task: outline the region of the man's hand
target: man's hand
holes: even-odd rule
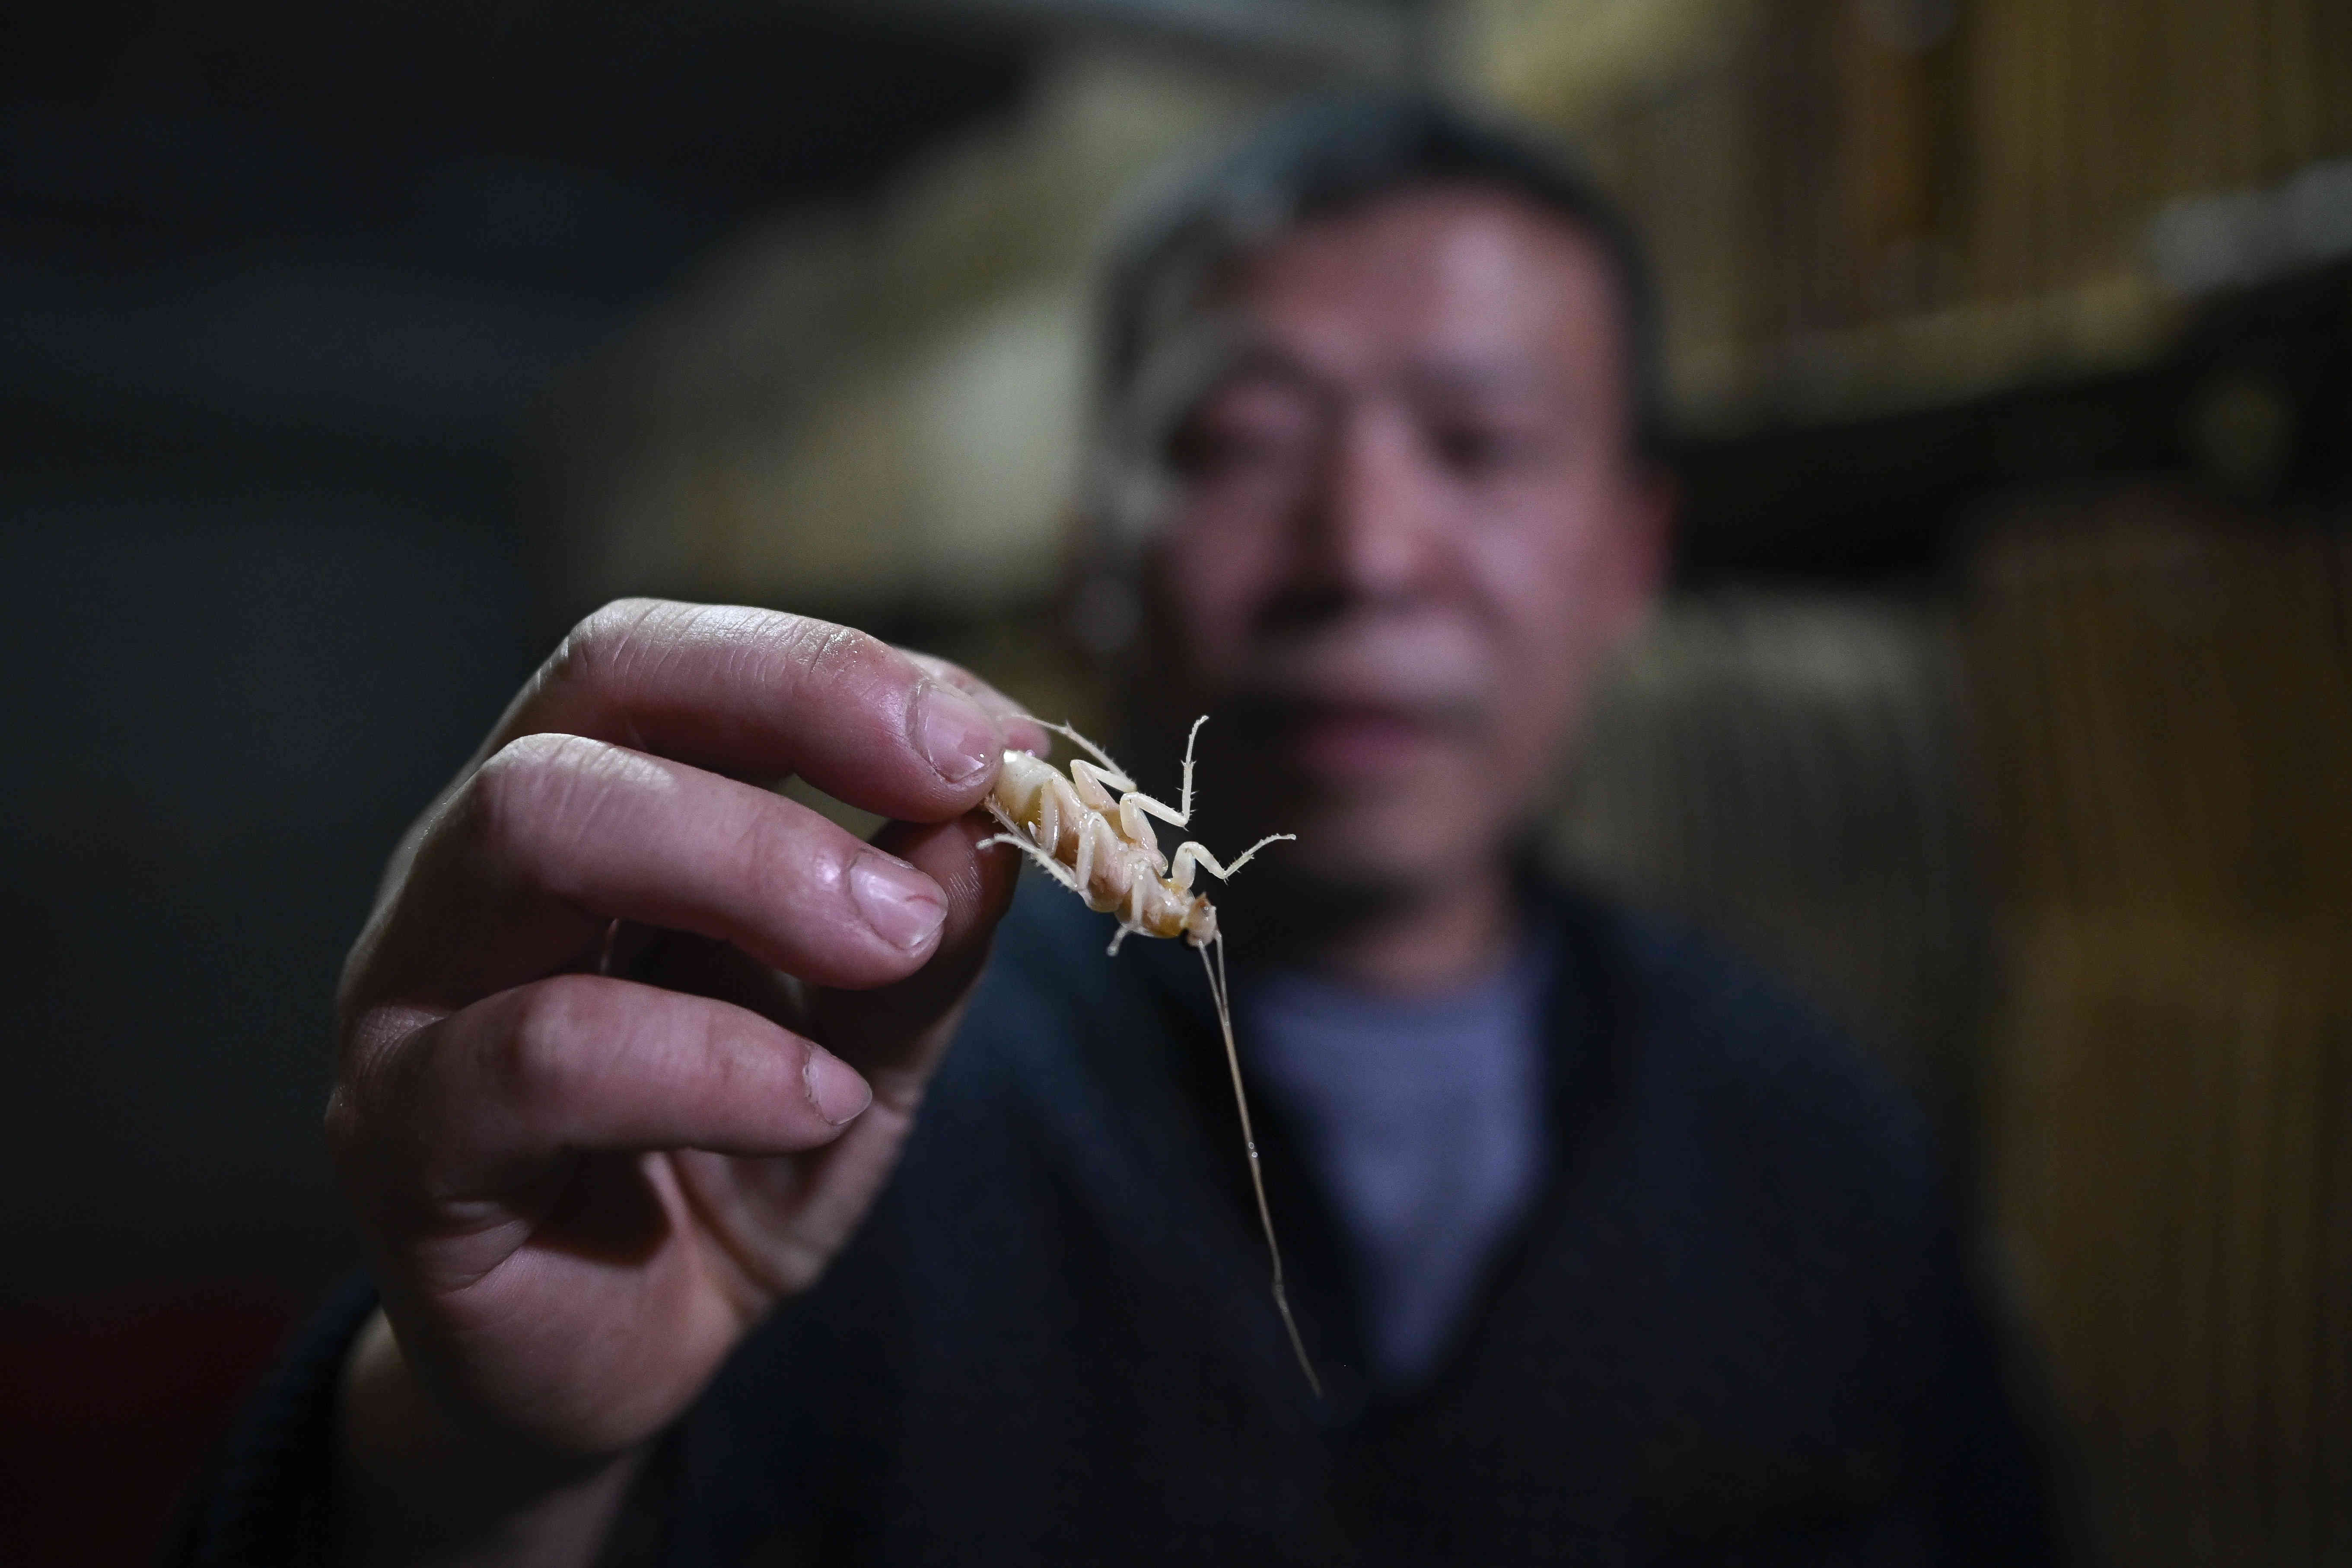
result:
[[[352,1542],[350,1510],[422,1522],[414,1546],[428,1552],[562,1558],[591,1551],[633,1450],[683,1412],[732,1347],[782,1300],[810,1286],[853,1232],[893,1164],[1013,889],[1014,858],[975,853],[993,826],[973,817],[1006,744],[1043,748],[1045,734],[977,679],[838,626],[770,612],[638,602],[612,605],[574,630],[401,847],[340,989],[341,1057],[327,1123],[339,1168],[357,1208],[389,1321],[364,1336],[345,1373],[346,1543],[400,1556],[390,1541]],[[761,784],[789,775],[894,821],[871,846]]]

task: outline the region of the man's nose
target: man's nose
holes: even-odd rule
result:
[[[1303,516],[1306,564],[1320,586],[1348,596],[1378,599],[1407,596],[1423,588],[1439,563],[1441,531],[1437,500],[1418,454],[1418,441],[1407,420],[1368,408],[1340,422],[1329,441]]]

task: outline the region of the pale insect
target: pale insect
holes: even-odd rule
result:
[[[1142,792],[1103,750],[1066,725],[1045,723],[1044,727],[1072,741],[1095,760],[1073,759],[1066,774],[1027,751],[1007,751],[985,807],[1008,830],[983,842],[1018,847],[1097,911],[1117,913],[1119,924],[1108,951],[1115,955],[1127,936],[1183,937],[1201,955],[1227,1055],[1256,1201],[1271,1261],[1273,1296],[1300,1365],[1318,1399],[1322,1392],[1290,1308],[1234,1043],[1222,940],[1213,907],[1204,895],[1192,890],[1196,867],[1228,879],[1268,844],[1294,839],[1294,834],[1269,835],[1224,865],[1195,840],[1180,843],[1171,858],[1160,850],[1149,816],[1181,829],[1189,825],[1192,801],[1193,748],[1205,714],[1191,727],[1182,765],[1179,805],[1173,808]]]

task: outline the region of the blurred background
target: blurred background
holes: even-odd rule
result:
[[[1934,1114],[2063,1468],[2079,1561],[2115,1563],[2352,1562],[2352,7],[2327,0],[507,0],[489,5],[89,0],[0,32],[0,1514],[18,1561],[139,1562],[240,1390],[319,1285],[352,1259],[319,1142],[332,979],[390,844],[572,618],[622,592],[745,600],[828,615],[961,658],[1049,714],[1099,710],[1057,614],[1064,523],[1078,454],[1088,268],[1102,226],[1154,165],[1297,91],[1401,78],[1446,88],[1570,133],[1648,230],[1664,277],[1686,515],[1675,598],[1614,691],[1547,840],[1563,867],[1711,926],[1782,970],[1910,1083]]]

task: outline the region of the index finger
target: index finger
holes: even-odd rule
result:
[[[749,607],[625,599],[596,612],[572,632],[511,705],[482,749],[484,758],[521,736],[551,731],[604,741],[737,776],[774,778],[792,773],[849,805],[898,819],[943,822],[973,807],[986,792],[1007,741],[1007,723],[960,684],[865,632],[809,617]]]

